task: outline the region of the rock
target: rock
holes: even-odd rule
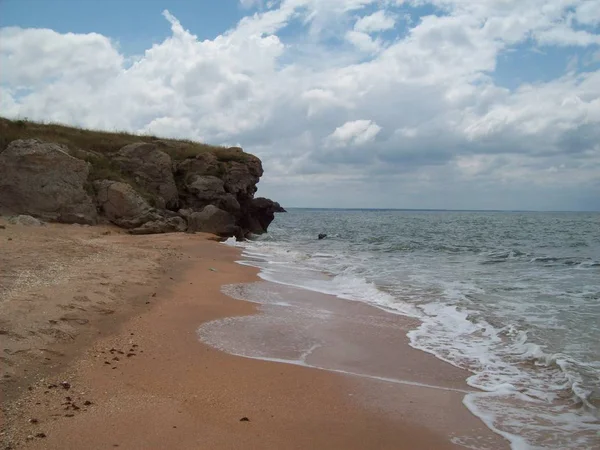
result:
[[[216,234],[220,236],[235,236],[241,232],[240,228],[236,225],[235,217],[229,213],[218,208],[212,205],[208,205],[199,212],[194,212],[188,215],[188,230],[206,232]]]
[[[186,181],[186,190],[190,193],[198,200],[205,205],[207,203],[218,199],[226,194],[224,187],[224,182],[220,178],[210,175],[201,175],[191,174]]]
[[[150,193],[156,195],[158,200],[156,207],[163,208],[173,209],[177,208],[179,202],[178,193],[172,170],[173,164],[170,156],[166,153],[162,151],[154,144],[141,142],[128,145],[120,149],[117,154],[113,159],[122,171],[130,176],[140,185]]]
[[[8,222],[15,225],[32,226],[41,226],[45,225],[43,222],[31,216],[27,215],[21,215],[17,216],[8,218]]]
[[[108,220],[117,225],[124,228],[136,228],[147,222],[160,220],[161,216],[155,212],[150,206],[130,185],[125,183],[107,180],[102,180],[94,182],[94,187],[97,193],[97,199],[100,210]]]
[[[257,190],[256,185],[263,173],[261,161],[256,157],[252,155],[247,155],[247,161],[243,163],[232,161],[226,163],[224,173],[222,177],[225,189],[229,193],[233,194],[238,198],[252,198]]]
[[[85,161],[72,157],[63,146],[34,139],[12,141],[0,155],[0,209],[12,211],[12,213],[33,215],[44,220],[71,223],[95,224],[97,220],[97,213],[94,203],[84,188],[89,174],[89,166]]]
[[[42,432],[38,433],[35,436],[35,437],[40,438],[46,438],[46,434]]]
[[[240,422],[248,422],[250,421],[248,417],[242,417],[240,420]]]
[[[321,233],[318,235],[318,239],[321,240],[327,237],[327,234],[323,233]]]
[[[133,229],[128,232],[131,234],[139,235],[148,234],[157,234],[175,232],[181,232],[187,230],[187,223],[182,217],[173,217],[168,219],[145,222],[142,226]]]
[[[0,225],[0,229],[6,229],[6,226],[4,225]]]
[[[270,224],[274,219],[274,213],[279,212],[287,212],[278,203],[266,198],[256,198],[249,202],[249,204],[242,218],[242,227],[250,232],[250,233],[261,234],[266,232]]]
[[[65,381],[61,382],[60,384],[65,390],[69,390],[71,387],[70,383],[69,383]]]

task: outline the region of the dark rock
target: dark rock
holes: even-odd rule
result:
[[[92,200],[84,189],[89,173],[89,166],[85,161],[72,157],[64,146],[33,139],[15,140],[0,154],[0,209],[11,211],[17,214],[28,214],[45,220],[72,223],[96,224],[97,220],[97,212]]]
[[[216,234],[220,236],[234,236],[240,232],[240,228],[236,224],[236,220],[233,215],[212,205],[208,205],[199,212],[193,212],[187,216],[188,222],[188,230],[192,231],[205,232]]]
[[[40,438],[46,438],[46,434],[42,432],[38,433],[35,436],[35,437]]]
[[[89,406],[92,405],[92,402],[88,400],[87,399],[84,403],[85,406]]]
[[[36,424],[39,423],[39,420],[35,418],[31,418],[30,420],[29,418],[29,422],[32,424]]]
[[[61,382],[60,384],[65,390],[69,390],[71,387],[70,383],[69,383],[65,381]]]
[[[274,219],[274,214],[280,212],[286,212],[278,203],[266,198],[257,198],[252,200],[251,200],[242,218],[242,227],[252,233],[257,234],[261,234],[266,232],[270,224]]]
[[[6,226],[4,225],[0,225],[0,229],[6,229]]]
[[[247,417],[242,417],[240,420],[240,422],[248,422],[251,420]]]
[[[318,235],[318,239],[321,240],[327,237],[327,234],[323,233],[321,233]]]

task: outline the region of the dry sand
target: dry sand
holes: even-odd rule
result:
[[[256,314],[256,305],[232,299],[219,292],[223,284],[256,281],[255,270],[234,263],[239,251],[214,242],[208,235],[176,234],[132,237],[112,228],[53,225],[30,227],[8,225],[0,219],[0,272],[0,336],[2,343],[2,448],[55,449],[411,449],[461,448],[449,442],[458,430],[476,440],[476,448],[508,448],[504,442],[490,432],[460,404],[461,393],[405,385],[399,386],[308,368],[231,356],[200,343],[196,331],[200,323],[218,318]],[[419,373],[460,386],[461,371],[405,346],[406,373],[418,378]]]

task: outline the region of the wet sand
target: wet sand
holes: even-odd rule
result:
[[[442,383],[458,391],[393,383],[305,367],[234,356],[199,342],[197,330],[201,323],[227,317],[244,317],[261,313],[253,303],[233,299],[221,293],[221,285],[257,282],[256,270],[234,263],[240,252],[209,240],[207,235],[178,234],[150,236],[129,236],[110,229],[53,225],[35,229],[8,225],[0,234],[2,280],[0,320],[3,352],[3,448],[60,449],[210,449],[247,448],[432,449],[462,448],[449,441],[460,434],[492,448],[507,448],[505,442],[495,436],[461,405],[464,373],[400,342],[392,362],[386,350],[368,364],[380,374],[402,365],[403,372],[395,377],[429,384]],[[343,337],[353,333],[339,329],[330,332]],[[348,345],[346,365],[354,368]],[[325,361],[332,359],[324,353],[313,357]],[[410,326],[397,317],[395,326]],[[265,335],[265,345],[276,344]],[[289,331],[283,328],[278,331],[283,337]],[[21,273],[31,271],[29,279]]]

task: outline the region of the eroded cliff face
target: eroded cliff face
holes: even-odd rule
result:
[[[51,221],[92,224],[109,221],[136,234],[144,234],[181,231],[206,231],[225,237],[233,236],[242,238],[266,232],[276,212],[284,211],[278,203],[262,198],[254,198],[259,180],[263,173],[261,161],[239,148],[220,149],[174,158],[170,155],[181,153],[178,142],[155,139],[151,142],[134,142],[112,151],[99,153],[92,150],[43,141],[39,139],[18,139],[10,142],[0,153],[0,212],[4,214],[25,214]]]

